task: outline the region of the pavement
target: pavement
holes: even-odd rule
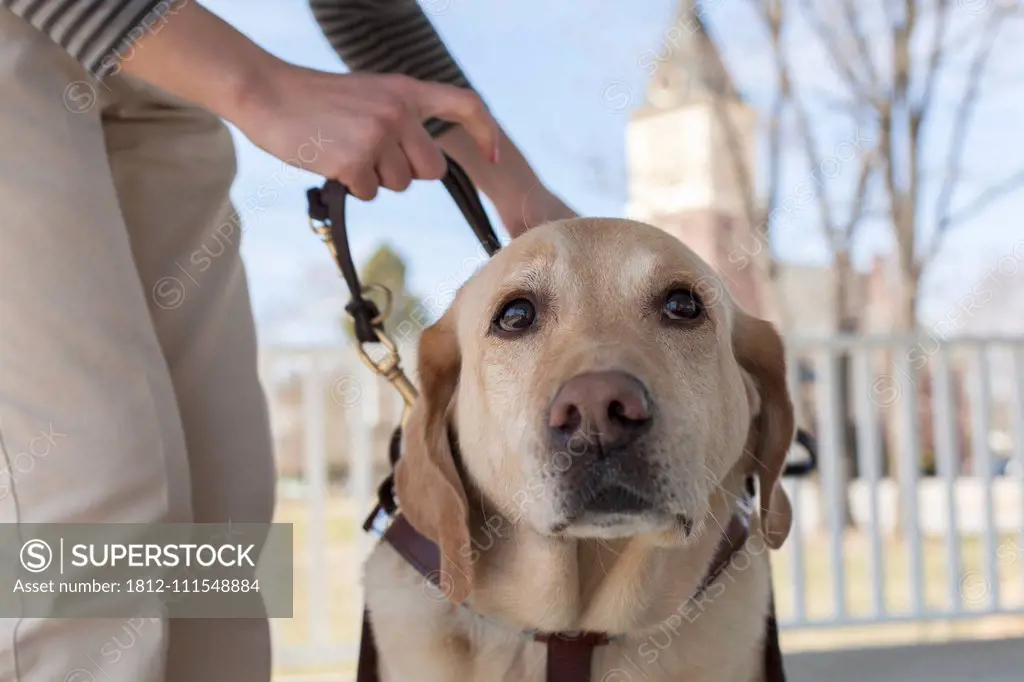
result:
[[[953,641],[941,643],[797,653],[784,653],[787,682],[1024,682],[1024,638]],[[349,676],[335,673],[327,675],[277,675],[273,682],[335,682],[352,680]]]
[[[1024,638],[1013,639],[958,641],[935,644],[785,654],[787,682],[1024,682]]]

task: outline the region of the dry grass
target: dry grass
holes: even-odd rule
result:
[[[341,646],[357,644],[362,605],[358,541],[363,512],[343,497],[330,498],[326,528],[329,581],[326,594],[311,595],[307,573],[310,559],[308,551],[309,525],[302,502],[286,500],[279,503],[276,521],[294,524],[295,560],[294,618],[275,621],[276,646],[298,645],[311,640],[308,619],[311,598],[327,601],[331,629],[330,641]],[[784,630],[781,641],[787,651],[932,641],[981,636],[993,637],[1024,634],[1024,617],[1000,616],[953,622],[902,623],[850,628],[809,628]],[[804,547],[804,566],[807,591],[805,598],[808,619],[825,619],[834,613],[829,547],[827,537],[807,537]],[[864,534],[853,532],[844,540],[844,563],[847,584],[846,603],[847,615],[868,617],[872,613],[873,593],[870,577],[870,541]],[[885,578],[888,588],[884,603],[890,613],[909,612],[912,591],[905,542],[888,538],[883,547]],[[1000,537],[1000,557],[997,564],[1003,603],[1024,609],[1024,548],[1017,537]],[[948,608],[948,573],[944,540],[929,538],[923,542],[923,581],[926,606],[936,610]],[[781,620],[793,616],[792,544],[787,542],[787,547],[773,555],[777,608]],[[985,569],[981,539],[967,536],[961,541],[962,573],[976,582]],[[327,670],[301,671],[305,674],[330,675],[321,679],[348,679],[354,670],[350,665]],[[320,682],[317,676],[292,676],[300,672],[280,670],[280,682]],[[968,586],[967,596],[980,594],[978,586]],[[967,608],[978,610],[982,603],[967,603]]]

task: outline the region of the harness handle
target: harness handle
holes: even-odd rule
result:
[[[353,319],[356,337],[360,344],[373,343],[387,343],[383,331],[383,315],[374,302],[364,296],[367,290],[361,284],[352,258],[347,232],[345,209],[346,198],[350,193],[347,187],[337,180],[329,179],[321,186],[307,190],[308,209],[311,225],[329,245],[352,297],[345,309]],[[446,154],[447,170],[442,182],[488,255],[492,256],[502,247],[481,201],[470,179],[462,167]]]

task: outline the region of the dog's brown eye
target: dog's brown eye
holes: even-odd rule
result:
[[[512,333],[525,331],[532,326],[536,318],[536,310],[533,303],[525,299],[516,299],[504,305],[494,320],[494,324],[501,332]]]
[[[691,290],[677,289],[668,293],[662,310],[665,317],[671,320],[680,321],[690,321],[698,319],[704,312],[704,307],[699,297]]]

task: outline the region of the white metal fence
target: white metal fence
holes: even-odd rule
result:
[[[937,340],[851,337],[822,340],[789,340],[790,380],[800,423],[818,436],[821,470],[810,478],[785,481],[794,502],[795,530],[784,548],[773,556],[780,624],[784,628],[837,626],[1024,613],[1024,338]],[[361,364],[351,350],[266,349],[261,370],[271,409],[283,478],[279,499],[297,528],[296,565],[297,597],[295,622],[276,621],[275,657],[282,668],[344,664],[354,656],[359,615],[358,566],[371,544],[358,527],[371,505],[385,462],[385,441],[398,416],[399,401],[394,392]],[[348,606],[339,610],[330,602],[337,593]],[[412,369],[411,354],[403,362]]]

